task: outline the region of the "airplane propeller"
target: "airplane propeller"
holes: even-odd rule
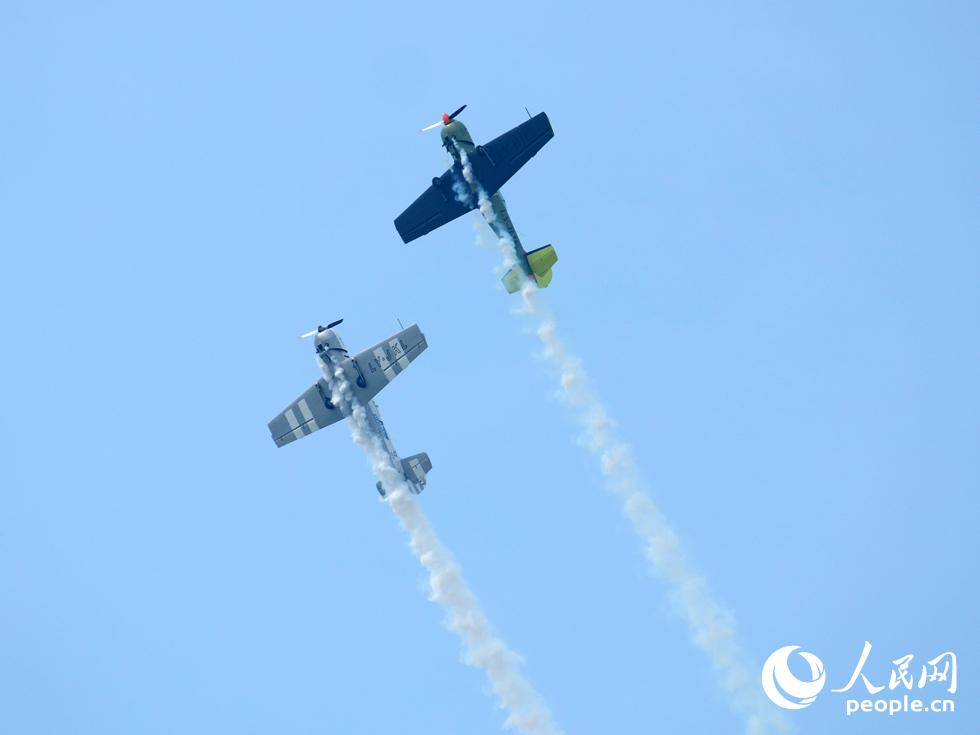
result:
[[[448,125],[468,106],[464,104],[454,112],[448,115],[444,112],[441,120],[421,129],[421,132],[425,132],[441,125]]]
[[[304,339],[315,335],[321,332],[334,327],[342,323],[343,319],[341,319],[331,323],[326,326],[318,325],[317,328],[299,336],[298,339]]]

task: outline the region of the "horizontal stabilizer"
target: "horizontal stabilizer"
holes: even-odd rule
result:
[[[411,491],[416,495],[421,493],[426,484],[427,473],[432,470],[432,465],[427,453],[423,452],[401,460],[401,467],[404,479],[408,484]],[[376,487],[381,496],[385,497],[386,493],[380,482],[377,482]]]
[[[527,259],[530,267],[534,274],[539,278],[543,276],[557,263],[558,259],[556,252],[553,246],[550,244],[532,251],[527,254]]]
[[[558,262],[558,256],[553,246],[550,244],[525,254],[527,265],[531,272],[528,277],[532,276],[538,288],[545,288],[551,283],[553,276],[552,267]],[[508,293],[514,293],[520,290],[524,275],[521,268],[513,267],[508,270],[502,279],[503,284]]]
[[[507,292],[511,294],[520,290],[522,275],[521,270],[516,267],[511,267],[502,278],[503,284]]]

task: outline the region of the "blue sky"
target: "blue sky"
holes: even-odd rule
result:
[[[694,648],[589,456],[576,444],[576,430],[492,273],[495,257],[477,247],[469,217],[404,246],[391,221],[446,164],[435,134],[417,130],[460,105],[472,135],[487,141],[536,111],[548,111],[557,136],[503,191],[526,248],[554,243],[561,259],[545,298],[639,461],[654,495],[719,600],[732,611],[755,669],[773,649],[794,643],[821,656],[832,687],[844,685],[866,639],[875,644],[868,674],[886,680],[891,658],[957,651],[961,670],[956,716],[844,717],[842,695],[824,693],[811,708],[788,718],[798,732],[955,733],[977,730],[976,561],[978,366],[978,12],[968,3],[685,4],[494,5],[166,4],[0,4],[0,207],[3,419],[0,506],[0,731],[15,733],[327,732],[498,733],[502,722],[478,671],[465,667],[391,513],[378,500],[365,459],[340,426],[276,451],[264,424],[316,377],[312,348],[294,335],[341,316],[347,346],[362,348],[415,321],[431,347],[379,400],[401,454],[428,451],[435,465],[421,503],[504,639],[525,658],[525,670],[566,733],[740,732],[704,657]]]

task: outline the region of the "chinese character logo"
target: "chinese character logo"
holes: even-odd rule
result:
[[[826,675],[822,661],[815,655],[809,652],[798,650],[800,646],[790,645],[778,649],[769,656],[762,669],[762,686],[765,693],[773,703],[784,709],[795,710],[806,708],[813,702],[825,685]],[[795,651],[810,666],[811,678],[807,681],[799,679],[789,668],[790,657]]]
[[[955,653],[948,651],[938,655],[921,666],[921,673],[917,680],[917,687],[921,689],[931,682],[947,683],[947,692],[955,695],[957,688],[957,661]],[[876,685],[864,674],[863,670],[872,650],[872,644],[866,640],[860,657],[850,679],[844,687],[831,690],[835,692],[848,692],[860,678],[869,694],[875,695],[885,689],[885,684]],[[889,676],[888,689],[893,690],[904,686],[907,691],[912,689],[914,680],[911,670],[911,663],[914,658],[913,654],[907,654],[890,662],[895,665]],[[944,664],[940,670],[940,663]]]

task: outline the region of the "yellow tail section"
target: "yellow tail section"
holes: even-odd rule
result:
[[[509,269],[502,279],[503,284],[506,290],[509,294],[513,294],[519,290],[522,277],[521,270],[515,267]]]
[[[551,282],[553,277],[552,266],[559,260],[554,248],[551,244],[527,253],[528,263],[533,273],[537,287],[546,288]],[[509,269],[501,279],[508,293],[516,293],[520,288],[523,277],[522,271],[519,267]]]
[[[543,247],[528,253],[527,258],[532,271],[539,280],[540,286],[540,279],[548,274],[553,265],[557,264],[558,258],[556,252],[553,246],[549,244]],[[550,275],[547,280],[550,282]]]

